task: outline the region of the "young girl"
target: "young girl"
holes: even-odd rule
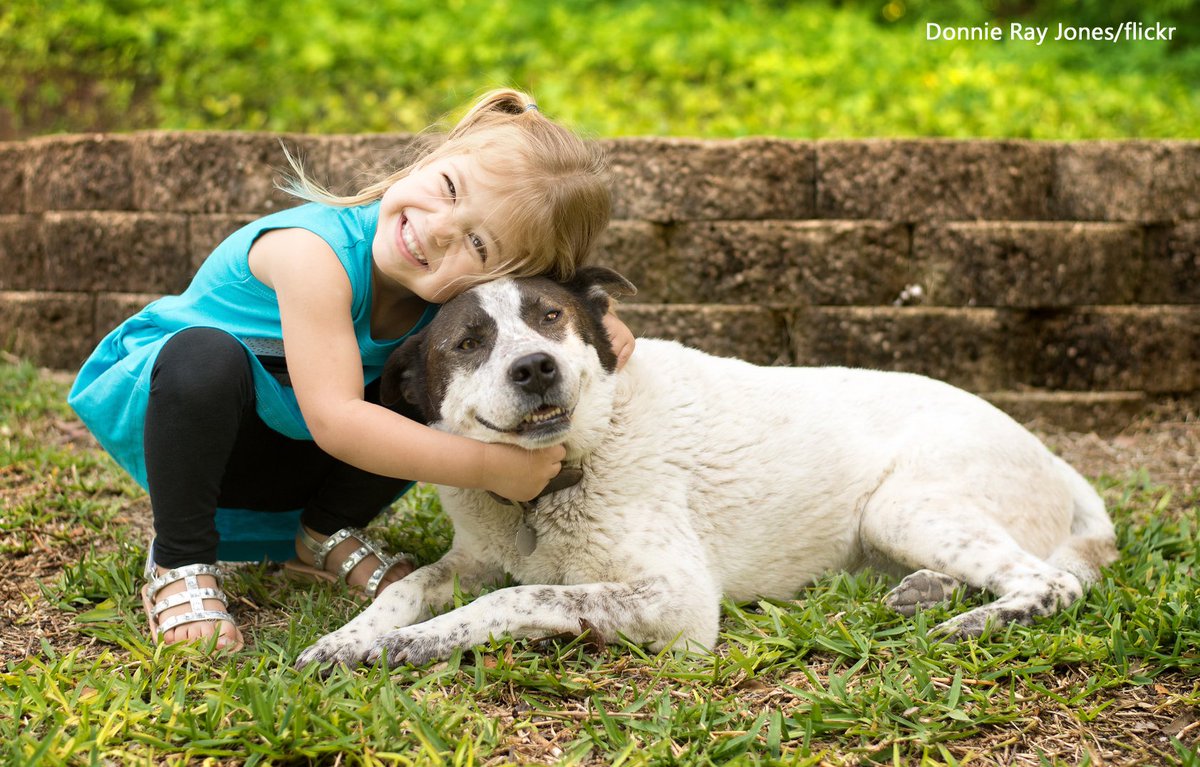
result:
[[[439,305],[476,282],[504,274],[570,276],[609,222],[610,198],[602,162],[591,147],[541,114],[527,95],[506,89],[482,96],[439,146],[414,164],[345,199],[334,196],[307,180],[299,166],[292,191],[310,203],[262,218],[233,234],[207,259],[184,294],[155,301],[109,334],[84,364],[68,401],[108,451],[150,494],[155,526],[143,595],[152,629],[167,643],[216,636],[215,648],[240,648],[243,642],[218,583],[216,508],[303,509],[296,547],[299,568],[360,587],[371,597],[413,569],[408,560],[387,558],[358,530],[391,504],[412,480],[490,490],[514,500],[530,500],[557,474],[565,450],[559,446],[533,451],[448,435],[378,405],[378,378],[388,354],[408,335],[425,326]],[[251,350],[282,339],[287,368],[269,370]],[[627,358],[634,342],[627,328],[610,315],[608,325],[618,357]]]

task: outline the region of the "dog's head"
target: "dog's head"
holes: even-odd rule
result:
[[[594,409],[611,407],[611,387],[605,400],[603,389],[617,363],[602,321],[614,297],[635,293],[633,285],[614,271],[599,266],[580,269],[570,282],[561,284],[542,277],[498,279],[473,288],[444,304],[430,324],[395,350],[386,364],[381,383],[381,402],[402,413],[407,405],[415,406],[429,423],[451,432],[489,442],[505,442],[531,448],[567,441],[576,425],[598,417]]]

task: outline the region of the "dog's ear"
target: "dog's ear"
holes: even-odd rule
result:
[[[425,423],[432,415],[430,411],[430,400],[425,383],[425,367],[424,340],[427,332],[423,329],[407,339],[391,353],[385,364],[380,383],[380,401],[383,406],[408,417],[413,418],[414,408],[422,417],[415,419]]]
[[[565,283],[565,287],[577,298],[583,310],[580,319],[580,334],[596,350],[603,368],[610,373],[616,369],[617,359],[603,319],[609,311],[614,300],[622,296],[636,294],[636,288],[631,282],[614,270],[599,265],[579,268],[572,279]]]
[[[577,270],[573,278],[566,283],[567,287],[581,296],[592,306],[599,309],[601,316],[608,311],[613,299],[635,295],[637,291],[636,287],[626,278],[614,270],[600,266],[586,266]]]

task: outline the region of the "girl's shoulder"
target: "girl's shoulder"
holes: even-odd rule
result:
[[[352,206],[334,206],[318,203],[307,203],[270,214],[251,223],[247,227],[255,237],[268,230],[286,228],[301,228],[311,231],[326,240],[336,251],[344,246],[371,239],[377,226],[379,202],[375,201],[366,205]]]
[[[323,239],[341,260],[358,260],[363,252],[368,252],[377,226],[379,203],[375,202],[367,205],[348,207],[338,207],[315,203],[307,203],[271,213],[247,223],[231,233],[213,249],[202,268],[232,268],[236,271],[244,270],[251,248],[267,232],[284,229],[304,229]]]

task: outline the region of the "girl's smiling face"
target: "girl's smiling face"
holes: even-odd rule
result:
[[[457,154],[435,159],[421,165],[389,187],[382,197],[377,230],[371,247],[376,268],[384,280],[432,303],[443,303],[504,264],[513,243],[500,242],[498,217],[503,209],[504,196],[474,154]]]

